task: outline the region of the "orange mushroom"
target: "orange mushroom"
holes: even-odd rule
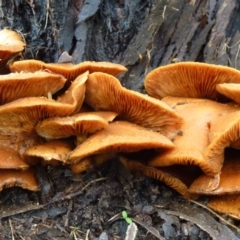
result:
[[[171,141],[162,135],[158,133],[151,131],[137,125],[128,122],[122,121],[117,121],[109,124],[106,128],[99,131],[92,135],[88,138],[73,151],[67,160],[67,164],[73,164],[78,162],[85,158],[93,155],[106,153],[129,152],[135,152],[144,149],[166,149],[173,148],[174,146]]]
[[[4,147],[1,144],[0,153],[0,169],[12,169],[21,170],[25,170],[29,168],[29,165],[24,161],[23,160],[16,152],[11,149],[2,148]]]
[[[150,96],[160,99],[167,96],[183,97],[196,98],[205,98],[215,100],[220,100],[224,97],[216,91],[216,85],[220,83],[240,83],[240,72],[237,70],[229,67],[211,64],[204,63],[190,62],[181,62],[177,63],[171,64],[157,68],[152,71],[146,76],[144,84],[147,91]]]
[[[181,129],[181,134],[177,134],[173,142],[176,147],[172,149],[159,154],[149,161],[149,165],[155,167],[175,165],[173,164],[194,165],[199,166],[207,175],[214,176],[219,174],[223,163],[222,158],[214,158],[210,159],[210,153],[206,155],[206,150],[210,145],[211,142],[209,138],[213,120],[218,122],[219,115],[226,116],[232,113],[237,113],[240,109],[239,107],[231,104],[223,104],[213,101],[205,99],[179,98],[175,97],[167,97],[162,100],[173,108],[179,116],[183,118],[185,122]],[[216,182],[215,187],[217,187]]]
[[[24,170],[26,171],[10,170],[0,170],[0,192],[3,188],[18,187],[19,187],[30,190],[31,191],[38,191],[40,190],[37,179],[34,169],[28,168],[30,169]]]
[[[23,41],[21,37],[17,32],[8,29],[4,29],[0,31],[0,73],[3,74],[7,72],[6,67],[8,60],[21,52],[22,52],[26,44]]]
[[[14,62],[9,65],[11,72],[18,72],[22,71],[27,72],[34,72],[40,70],[48,70],[54,73],[57,73],[62,75],[68,79],[68,81],[72,81],[73,80],[79,75],[87,71],[91,72],[89,73],[96,72],[104,72],[112,75],[116,75],[127,70],[125,67],[119,64],[112,63],[108,62],[92,62],[88,61],[81,63],[74,65],[76,64],[64,63],[45,63],[41,61],[37,60],[25,60],[21,61],[18,61]]]
[[[101,110],[117,112],[119,114],[119,118],[126,120],[147,128],[157,131],[171,139],[178,133],[181,126],[183,122],[181,118],[166,104],[161,101],[140,93],[129,90],[121,86],[120,82],[114,77],[110,75],[103,73],[91,73],[86,84],[86,93],[85,100],[87,104],[88,104],[96,110]]]
[[[216,189],[212,190],[211,187],[209,190],[209,185],[210,185],[212,181],[211,177],[204,174],[202,175],[194,181],[191,185],[189,190],[191,193],[203,195],[216,195],[233,194],[240,193],[240,174],[239,176],[240,168],[240,151],[238,150],[233,151],[233,150],[228,149],[228,151],[226,151],[224,160],[224,164],[221,170],[220,177],[219,181],[220,179],[219,185]]]
[[[216,88],[218,92],[239,104],[240,104],[240,84],[238,83],[224,83],[222,84],[218,84],[217,83]]]
[[[34,73],[13,73],[6,75],[0,75],[0,104],[4,104],[20,98],[29,97],[45,96],[47,97],[49,93],[53,94],[63,87],[66,81],[66,80],[63,76],[46,72],[39,71]]]
[[[58,163],[65,163],[67,156],[75,147],[74,143],[70,140],[66,140],[51,140],[41,144],[35,145],[31,147],[30,147],[25,151],[24,156],[25,161],[31,165],[34,165],[40,162],[44,165],[58,165]]]
[[[107,127],[108,121],[112,121],[116,116],[118,114],[111,112],[89,112],[87,113],[81,113],[75,114],[71,116],[63,118],[58,117],[50,118],[43,120],[36,128],[37,133],[41,136],[45,138],[51,139],[55,139],[64,138],[72,136],[79,136],[91,134],[103,128]],[[107,120],[103,119],[106,118]]]
[[[240,220],[240,194],[235,194],[233,195],[214,196],[213,195],[210,199],[207,205],[215,211],[220,213],[225,214],[229,216],[238,220]]]

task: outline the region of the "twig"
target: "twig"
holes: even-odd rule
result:
[[[11,220],[9,217],[9,223],[11,231],[12,239],[13,240],[15,240],[14,233],[14,231]]]

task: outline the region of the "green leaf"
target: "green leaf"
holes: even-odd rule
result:
[[[126,221],[126,219],[128,216],[126,211],[122,211],[122,216]]]

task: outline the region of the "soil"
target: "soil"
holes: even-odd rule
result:
[[[238,55],[239,41],[239,3],[234,1],[230,3],[226,0],[213,1],[203,0],[190,1],[180,0],[176,1],[140,0],[74,0],[70,1],[60,0],[25,0],[1,0],[0,5],[0,26],[17,30],[24,38],[27,44],[25,51],[20,58],[31,58],[38,59],[48,62],[56,62],[63,51],[67,51],[72,55],[75,63],[86,60],[119,62],[128,67],[129,71],[120,77],[122,84],[128,88],[144,92],[143,81],[145,74],[157,66],[176,61],[202,61],[216,63],[238,67],[240,63]],[[236,229],[240,223],[236,221],[230,220],[233,227],[222,221],[214,214],[193,202],[184,199],[162,183],[137,174],[132,174],[122,167],[116,158],[95,169],[89,169],[85,174],[73,175],[69,169],[65,167],[44,168],[40,166],[36,166],[38,177],[42,190],[36,194],[19,188],[4,189],[0,195],[0,239],[90,239],[124,239],[126,234],[129,224],[122,216],[122,211],[126,211],[129,217],[138,227],[136,239],[239,239],[240,235]],[[202,199],[202,204],[206,203],[207,199]],[[212,41],[217,44],[211,46]]]

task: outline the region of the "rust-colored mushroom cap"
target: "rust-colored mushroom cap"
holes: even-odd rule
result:
[[[209,138],[209,134],[211,126],[211,121],[214,119],[218,119],[219,115],[226,115],[229,113],[239,111],[239,107],[233,105],[223,104],[213,101],[205,99],[177,98],[178,97],[167,97],[162,100],[170,105],[175,110],[177,114],[183,118],[185,122],[181,129],[181,134],[178,134],[173,141],[175,148],[161,153],[149,161],[149,165],[157,167],[164,166],[168,166],[176,164],[187,165],[194,165],[198,166],[207,174],[213,176],[221,172],[220,171],[222,166],[222,159],[217,158],[211,161],[206,157],[205,152],[210,143]]]
[[[11,58],[14,55],[21,52],[24,48],[26,44],[23,41],[21,37],[17,32],[8,29],[4,29],[0,31],[0,57],[1,61],[7,60]],[[0,64],[1,66],[1,62]]]
[[[42,120],[49,117],[58,116],[63,117],[72,114],[74,107],[69,104],[65,104],[52,100],[42,97],[32,97],[26,98],[19,99],[1,106],[0,107],[0,135],[15,135],[20,133],[24,133],[28,135],[32,134],[37,124]]]
[[[14,170],[0,170],[0,192],[3,188],[18,187],[19,187],[30,190],[31,191],[38,191],[40,190],[39,187],[37,180],[37,178],[34,170],[30,168],[24,171]]]
[[[63,94],[57,98],[57,102],[70,105],[74,108],[72,114],[78,112],[80,109],[83,103],[85,95],[86,86],[85,82],[87,81],[88,77],[88,72],[84,72],[84,73],[80,75],[71,83],[70,87],[66,90],[64,94]]]
[[[176,172],[176,168],[175,166],[171,167],[156,168],[145,165],[135,160],[129,159],[120,156],[120,160],[125,167],[131,171],[138,172],[140,172],[146,176],[150,177],[163,182],[167,185],[175,190],[183,196],[183,197],[188,198],[196,198],[197,195],[191,194],[188,191],[188,185],[186,181],[186,175],[190,178],[189,174],[185,171],[183,173],[183,169],[181,167],[177,166],[178,170]]]
[[[3,148],[1,145],[0,152],[0,169],[12,169],[21,170],[25,170],[29,168],[29,165],[16,153],[17,152],[11,149],[9,149]]]
[[[65,163],[67,156],[75,147],[74,143],[72,141],[68,140],[51,140],[41,144],[35,145],[29,148],[25,151],[24,158],[27,162],[27,163],[32,164],[30,165],[37,164],[40,160],[44,165],[47,164],[51,164],[55,165],[55,161]]]
[[[12,72],[18,72],[22,71],[27,72],[34,72],[40,70],[44,70],[46,69],[52,72],[57,73],[62,75],[68,79],[68,81],[72,81],[74,79],[79,75],[87,71],[91,72],[89,73],[96,72],[104,72],[112,75],[116,75],[127,70],[125,67],[119,64],[112,63],[108,62],[92,62],[88,61],[81,63],[74,65],[76,64],[64,63],[45,63],[41,61],[37,60],[24,60],[22,61],[17,61],[10,64],[9,67]]]
[[[218,84],[217,83],[216,88],[218,92],[239,104],[240,104],[240,84],[238,83],[224,83],[222,84]]]
[[[240,151],[234,151],[234,153],[231,153],[225,154],[224,164],[221,170],[219,186],[215,189],[214,190],[210,189],[209,188],[210,183],[212,182],[212,178],[211,177],[206,175],[202,175],[194,181],[190,187],[189,191],[192,193],[203,195],[214,195],[233,194],[240,193],[240,174],[239,176],[240,168]],[[236,154],[235,156],[232,154]]]
[[[49,93],[53,94],[63,87],[66,81],[66,80],[63,76],[46,72],[39,71],[34,73],[13,73],[5,75],[0,75],[0,104],[4,104],[11,101],[21,98],[28,97],[48,96],[48,92]]]
[[[224,152],[225,148],[230,146],[240,139],[240,111],[236,111],[238,112],[234,112],[227,114],[222,113],[216,118],[211,121],[210,125],[209,138],[210,142],[209,146],[205,149],[204,154],[204,158],[208,160],[209,162],[213,164],[217,161],[223,163],[224,161]]]
[[[37,133],[41,136],[45,138],[54,139],[64,138],[72,136],[86,135],[91,134],[108,126],[108,120],[111,121],[115,118],[117,114],[112,112],[89,112],[87,113],[81,113],[75,114],[71,116],[62,118],[58,117],[50,118],[43,120],[36,128]],[[107,122],[101,115],[108,119]]]
[[[118,113],[120,118],[125,119],[129,121],[144,127],[157,131],[171,139],[175,136],[181,126],[183,122],[181,118],[166,104],[159,100],[155,99],[143,94],[133,91],[127,89],[121,86],[120,82],[114,77],[110,75],[103,73],[91,73],[86,84],[86,94],[85,101],[96,110],[114,111]]]
[[[184,97],[197,98],[205,98],[214,100],[218,99],[222,99],[222,95],[218,93],[216,89],[216,85],[220,83],[240,83],[240,72],[237,70],[229,67],[223,66],[204,63],[190,62],[181,62],[179,63],[171,64],[157,68],[152,71],[146,76],[144,84],[147,91],[149,95],[159,99],[161,99],[166,96]]]
[[[67,163],[72,164],[77,162],[84,158],[88,157],[92,155],[105,153],[128,152],[132,152],[139,151],[145,149],[166,149],[173,148],[174,146],[171,141],[162,135],[158,133],[151,131],[137,125],[128,122],[122,121],[117,121],[111,123],[105,128],[92,135],[88,138],[80,145],[74,150],[67,161]]]
[[[240,220],[240,194],[233,194],[235,195],[231,195],[213,196],[211,197],[208,203],[208,206],[217,212],[224,214],[236,219]]]

